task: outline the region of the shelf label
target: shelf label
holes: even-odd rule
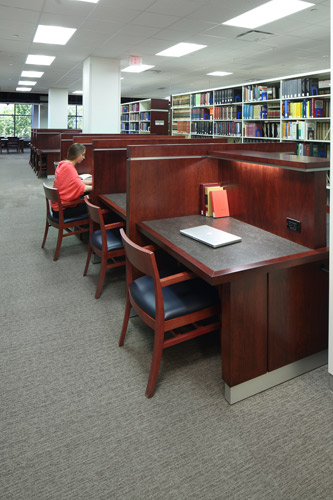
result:
[[[163,121],[165,120],[155,120],[155,126],[163,126],[165,122]]]

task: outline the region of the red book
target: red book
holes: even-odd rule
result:
[[[200,211],[201,215],[206,215],[206,205],[208,205],[208,200],[206,200],[205,192],[205,188],[209,186],[218,186],[222,185],[218,182],[215,182],[211,183],[201,183],[200,186]]]
[[[228,201],[227,192],[224,188],[223,190],[215,190],[210,192],[212,204],[213,217],[216,218],[221,217],[225,217],[230,215],[229,210],[229,206]]]

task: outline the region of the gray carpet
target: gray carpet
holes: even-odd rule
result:
[[[28,155],[4,154],[0,158],[1,189],[0,204],[1,238],[1,299],[0,308],[1,330],[0,370],[1,408],[0,500],[214,500],[328,500],[333,498],[333,397],[328,388],[327,366],[319,369],[232,406],[224,401],[218,337],[213,335],[173,347],[164,353],[156,394],[150,401],[144,396],[152,350],[152,334],[137,317],[131,320],[124,348],[117,346],[123,315],[125,275],[122,269],[109,272],[101,298],[94,300],[99,265],[91,265],[87,277],[82,276],[87,250],[86,244],[75,237],[66,238],[57,263],[52,261],[57,232],[51,227],[45,249],[40,248],[44,229],[45,205],[42,187],[42,179],[38,180],[28,164]]]

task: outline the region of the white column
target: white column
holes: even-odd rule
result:
[[[38,128],[48,128],[48,104],[46,103],[44,104],[40,104],[39,109],[39,115],[38,124]]]
[[[68,90],[64,89],[50,88],[48,94],[48,128],[67,128],[68,112]]]
[[[329,362],[328,366],[329,376],[329,382],[331,390],[333,391],[333,274],[333,256],[330,250],[330,268],[329,291]],[[333,240],[333,210],[332,201],[333,197],[330,196],[330,217],[329,226],[330,237],[329,246],[332,251]],[[332,30],[333,22],[333,13],[331,7],[331,69],[333,62],[333,28]],[[330,165],[330,179],[332,179],[333,166],[332,163],[332,158],[331,156]],[[332,121],[333,103],[331,98],[331,125]],[[332,132],[331,132],[331,142],[330,146],[332,155]],[[332,81],[332,72],[331,70],[331,83]],[[332,131],[332,126],[331,127],[331,131]]]
[[[83,68],[83,133],[120,133],[120,60],[96,57],[89,57],[84,61]]]
[[[38,128],[39,126],[39,105],[37,104],[33,104],[32,109],[32,128]]]

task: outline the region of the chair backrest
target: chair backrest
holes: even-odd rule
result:
[[[8,137],[8,144],[11,145],[15,145],[19,144],[19,138],[17,137]]]
[[[59,207],[61,206],[60,198],[59,193],[57,188],[50,187],[43,183],[43,186],[46,198],[48,200],[58,203]]]
[[[120,233],[125,251],[127,262],[129,262],[133,267],[141,272],[154,278],[154,280],[159,281],[159,275],[156,261],[155,256],[153,252],[142,247],[136,244],[128,238],[124,230],[121,227]]]
[[[104,225],[104,221],[102,213],[101,208],[93,204],[89,201],[87,196],[85,196],[84,199],[86,204],[90,219],[101,226],[102,228]]]

